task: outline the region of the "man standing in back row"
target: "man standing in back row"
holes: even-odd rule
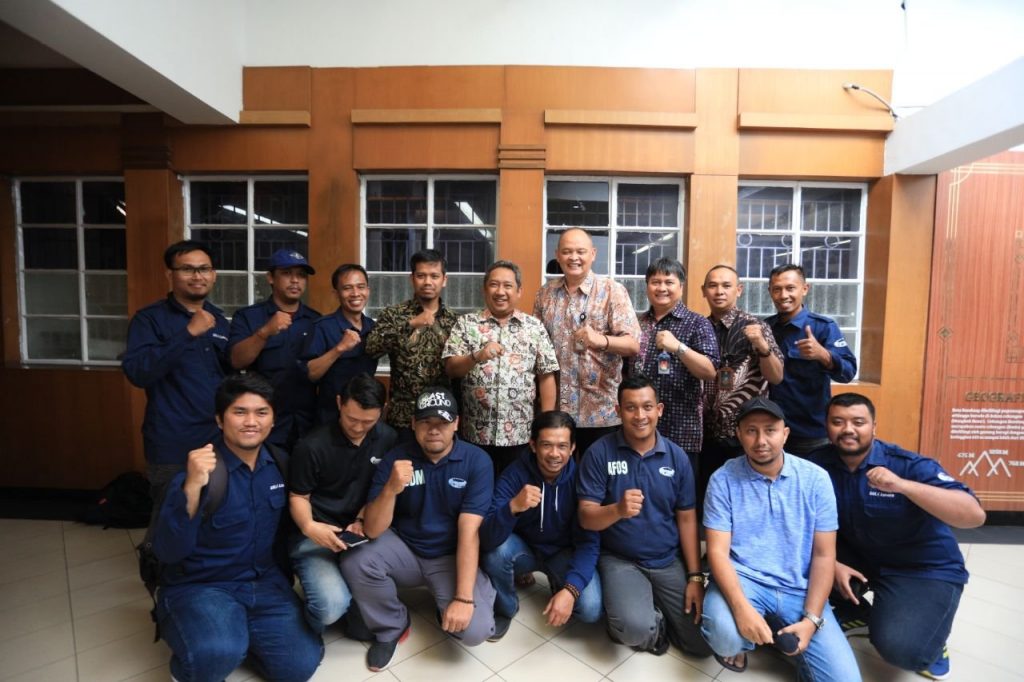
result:
[[[620,421],[615,409],[617,389],[622,377],[623,357],[631,357],[639,351],[640,328],[629,294],[623,286],[609,277],[597,276],[591,271],[597,252],[588,233],[579,228],[569,228],[559,238],[556,256],[563,275],[547,283],[537,295],[533,314],[542,321],[553,343],[560,368],[558,409],[567,412],[577,422],[576,439],[578,456],[582,456],[592,443],[602,436],[615,431]]]
[[[783,410],[791,433],[785,445],[786,451],[803,457],[829,445],[824,425],[826,406],[831,396],[830,382],[849,383],[857,373],[857,361],[835,321],[828,317],[811,312],[804,307],[804,300],[809,290],[803,268],[792,263],[775,267],[770,273],[769,290],[777,314],[766,319],[785,357],[785,375],[781,383],[770,387],[770,396]]]
[[[385,308],[378,317],[376,325],[366,341],[366,353],[375,357],[387,353],[390,359],[391,381],[391,401],[386,420],[398,432],[400,440],[412,440],[411,423],[417,397],[426,386],[450,386],[441,355],[450,333],[459,316],[444,305],[441,295],[447,283],[446,262],[439,250],[425,249],[412,255],[410,280],[413,288],[413,297],[407,301]]]

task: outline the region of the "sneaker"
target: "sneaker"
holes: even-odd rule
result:
[[[948,678],[950,674],[951,668],[948,651],[948,647],[944,645],[941,653],[937,660],[930,665],[927,669],[918,671],[918,674],[926,678],[934,680],[942,680]]]
[[[843,633],[847,638],[852,637],[869,637],[869,629],[867,621],[857,617],[852,617],[839,622]]]
[[[395,640],[386,642],[374,641],[368,648],[366,657],[367,667],[371,672],[379,672],[388,668],[393,661],[397,652],[398,644],[405,641],[409,636],[411,629],[411,618],[400,636]]]
[[[356,604],[353,602],[348,610],[341,620],[341,626],[344,636],[355,641],[368,642],[372,642],[377,639],[365,624]]]
[[[494,631],[492,635],[486,639],[489,642],[498,642],[506,635],[510,627],[511,621],[512,619],[506,616],[495,614],[494,619]]]

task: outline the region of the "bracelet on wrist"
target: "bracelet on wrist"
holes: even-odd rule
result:
[[[578,601],[580,597],[580,590],[573,585],[569,583],[565,583],[563,587],[566,591],[568,591],[575,601]]]
[[[770,349],[767,351],[763,353],[760,351],[756,349],[754,349],[756,354],[761,358],[766,358],[770,356],[771,355],[771,351]]]
[[[610,346],[610,339],[607,334],[603,335],[605,340],[605,345],[603,349],[603,351],[608,351],[608,350]]]
[[[455,596],[452,600],[456,602],[467,604],[475,606],[475,601],[472,599],[466,599]]]

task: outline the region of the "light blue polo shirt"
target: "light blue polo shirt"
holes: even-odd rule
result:
[[[829,475],[818,465],[787,453],[780,473],[774,481],[754,470],[743,455],[731,459],[711,476],[705,499],[704,526],[709,529],[731,533],[730,558],[738,574],[769,587],[796,594],[806,593],[815,532],[829,532],[838,530],[836,501]]]

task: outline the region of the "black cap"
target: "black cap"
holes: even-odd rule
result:
[[[785,415],[782,409],[774,402],[766,398],[758,396],[741,405],[737,413],[736,420],[737,424],[745,417],[750,414],[756,412],[764,412],[770,414],[778,419],[785,420]]]
[[[450,423],[455,421],[458,416],[458,407],[454,396],[448,388],[434,386],[426,388],[417,398],[414,419],[419,420],[434,417],[439,417]]]

